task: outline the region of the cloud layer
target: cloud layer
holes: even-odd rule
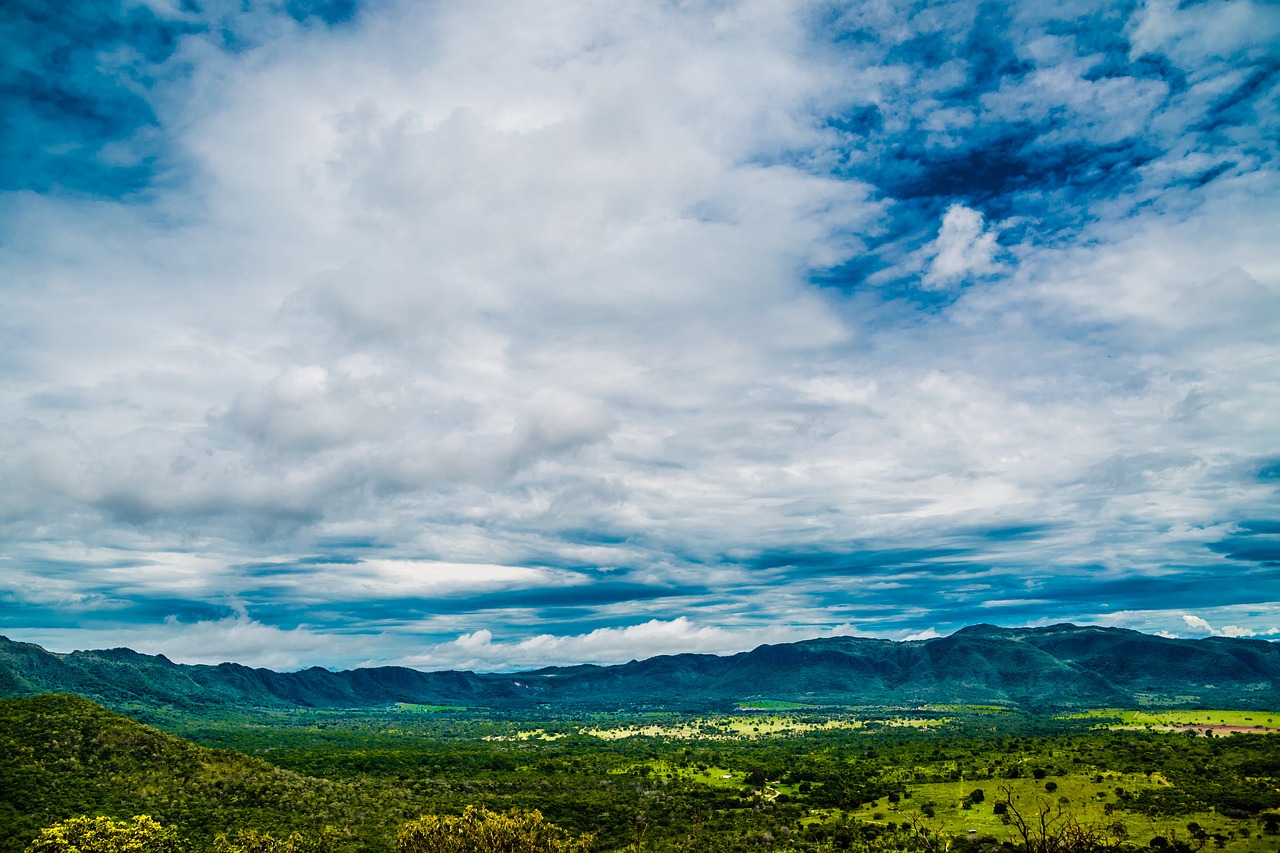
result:
[[[980,621],[1022,625],[1075,619],[1163,631],[1265,635],[1280,624],[1280,452],[1280,193],[1275,171],[1280,9],[1246,2],[1114,4],[595,4],[566,1],[499,8],[388,2],[260,7],[121,4],[107,23],[74,4],[56,20],[21,8],[8,28],[14,112],[0,160],[0,376],[0,632],[65,648],[123,644],[193,660],[231,659],[279,666],[389,662],[479,668],[622,660],[675,650],[732,651],[762,642],[842,631],[903,638]]]

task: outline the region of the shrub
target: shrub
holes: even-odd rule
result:
[[[26,849],[26,853],[179,853],[182,845],[174,829],[163,826],[148,815],[139,815],[128,821],[115,821],[105,817],[74,817],[43,829],[37,837]]]
[[[544,820],[540,812],[514,809],[504,814],[468,806],[461,816],[425,815],[403,826],[396,839],[397,853],[585,853],[591,842],[591,836],[572,837],[564,830]]]

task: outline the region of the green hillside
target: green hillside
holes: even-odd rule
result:
[[[390,838],[399,822],[420,813],[386,791],[302,776],[239,753],[197,746],[109,711],[85,699],[62,694],[0,701],[0,853],[20,853],[42,827],[80,814],[127,818],[140,814],[149,814],[204,849],[218,833],[249,826],[276,834],[317,833],[326,825],[353,829],[360,838]],[[351,841],[354,849],[368,846]]]
[[[1262,641],[1215,637],[1198,640],[1169,639],[1123,629],[1068,625],[1021,629],[977,625],[943,638],[903,642],[857,637],[839,637],[765,646],[734,655],[687,654],[662,656],[615,666],[550,667],[525,673],[422,672],[402,667],[380,667],[334,672],[318,667],[283,673],[232,664],[190,666],[124,649],[53,654],[37,646],[0,638],[0,695],[18,696],[46,692],[74,693],[118,709],[157,708],[204,710],[220,708],[374,708],[398,703],[525,711],[536,708],[603,710],[646,708],[695,712],[728,710],[745,701],[768,699],[818,706],[992,704],[1037,710],[1158,705],[1163,707],[1280,708],[1280,644]]]

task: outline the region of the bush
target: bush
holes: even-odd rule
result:
[[[326,828],[319,837],[308,837],[296,832],[283,839],[278,839],[268,834],[251,829],[240,829],[229,835],[221,834],[216,837],[213,847],[213,853],[329,853],[337,847],[339,838],[337,832],[330,828]]]
[[[163,826],[148,815],[139,815],[128,821],[115,821],[105,817],[74,817],[43,829],[37,837],[26,849],[26,853],[179,853],[182,845],[174,829]]]
[[[396,839],[397,853],[585,853],[591,842],[589,834],[574,839],[566,831],[544,820],[540,812],[514,809],[504,814],[468,806],[461,816],[425,815],[403,826]]]

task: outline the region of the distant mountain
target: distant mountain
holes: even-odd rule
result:
[[[1063,624],[1042,628],[1011,629],[979,624],[942,638],[902,642],[845,636],[765,646],[730,656],[687,654],[657,657],[615,666],[550,667],[522,673],[424,672],[397,666],[333,672],[319,667],[285,673],[233,664],[191,666],[123,649],[53,654],[38,646],[0,638],[0,696],[18,696],[51,692],[76,693],[112,707],[145,706],[195,710],[223,706],[345,708],[384,706],[396,702],[457,705],[512,710],[543,705],[600,709],[643,706],[690,710],[725,709],[752,699],[779,699],[818,705],[915,705],[929,703],[996,703],[1038,708],[1145,705],[1280,708],[1280,645],[1264,641],[1214,637],[1196,640],[1170,639],[1124,629]]]

